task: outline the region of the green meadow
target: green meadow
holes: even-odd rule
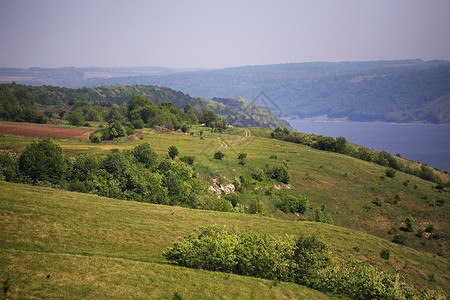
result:
[[[113,199],[43,187],[0,182],[0,280],[4,286],[10,284],[6,298],[172,298],[175,292],[188,299],[202,298],[207,299],[263,298],[286,299],[298,298],[325,299],[331,296],[299,285],[209,271],[189,269],[169,264],[162,256],[162,252],[200,227],[215,224],[230,226],[240,231],[278,235],[315,234],[330,247],[335,255],[341,259],[352,259],[366,260],[381,270],[400,273],[408,283],[420,290],[426,287],[443,289],[447,294],[450,290],[448,271],[450,266],[448,262],[448,188],[441,190],[435,188],[436,184],[398,171],[393,178],[385,177],[385,167],[340,154],[316,150],[307,146],[271,139],[269,130],[257,128],[236,128],[223,134],[213,133],[200,126],[193,126],[191,135],[153,132],[145,128],[143,138],[132,142],[94,144],[84,141],[52,140],[61,146],[65,155],[85,154],[102,156],[112,149],[131,149],[143,142],[149,142],[160,158],[166,156],[168,147],[175,145],[180,151],[179,156],[195,156],[194,169],[212,186],[215,179],[225,184],[241,176],[251,177],[253,172],[266,166],[276,166],[287,160],[292,177],[288,185],[267,179],[261,181],[250,180],[249,185],[239,196],[242,205],[251,206],[252,202],[261,201],[266,211],[258,214],[207,211]],[[308,198],[308,209],[304,215],[286,214],[276,208],[278,193]],[[33,139],[3,135],[0,139],[0,149],[22,148],[31,143]],[[314,222],[314,214],[319,209],[332,220],[333,225]],[[415,219],[416,232],[403,231],[405,218],[410,215]],[[391,242],[395,234],[404,236],[406,245],[399,245]],[[422,233],[431,223],[437,232],[432,237]],[[238,154],[247,153],[246,165],[239,164]],[[212,159],[216,150],[226,154],[222,160]],[[387,260],[380,257],[381,250],[389,250],[391,257]],[[381,206],[372,203],[376,198],[381,200]],[[397,197],[398,201],[395,205],[390,200]]]

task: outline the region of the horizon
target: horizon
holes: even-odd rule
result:
[[[397,60],[401,59],[450,60],[450,2],[445,0],[422,1],[418,0],[350,0],[296,1],[284,0],[246,1],[242,3],[236,0],[224,2],[200,0],[188,1],[163,0],[146,1],[140,0],[124,1],[88,0],[72,1],[44,0],[40,1],[20,0],[3,0],[0,4],[0,33],[3,38],[0,48],[0,67],[5,68],[57,68],[71,66],[78,68],[96,67],[105,68],[156,66],[165,66],[172,69],[219,69],[246,66],[294,63]]]
[[[154,66],[87,66],[83,67],[73,66],[47,67],[36,66],[26,67],[6,67],[0,66],[0,69],[22,69],[26,70],[33,69],[62,69],[66,68],[85,69],[92,69],[96,68],[101,69],[155,69],[157,68],[162,69],[175,70],[178,72],[203,71],[214,70],[226,69],[239,68],[249,67],[268,66],[283,65],[294,64],[303,64],[326,63],[334,63],[338,64],[343,63],[355,63],[378,62],[408,61],[416,61],[418,60],[426,63],[435,61],[450,62],[450,59],[432,59],[426,60],[418,58],[407,58],[403,59],[393,59],[367,60],[353,61],[349,60],[339,61],[315,61],[293,62],[278,63],[262,64],[253,64],[245,65],[229,66],[214,68],[192,67],[173,67],[153,65]]]

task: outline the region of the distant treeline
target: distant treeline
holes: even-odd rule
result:
[[[291,131],[285,128],[276,128],[271,134],[272,138],[295,143],[306,145],[316,149],[333,152],[335,152],[354,157],[366,161],[376,163],[380,165],[409,174],[413,175],[432,182],[438,183],[438,188],[444,184],[438,175],[436,175],[432,168],[422,164],[420,168],[414,168],[408,165],[406,165],[399,159],[384,151],[369,152],[367,148],[359,146],[355,147],[348,145],[346,139],[343,137],[339,137],[335,139],[332,137],[309,134]],[[387,174],[394,174],[388,171]]]
[[[93,106],[99,106],[94,109],[100,112],[97,114],[91,110],[86,120],[96,121],[101,120],[102,115],[100,107],[111,107],[115,104],[121,106],[126,104],[134,96],[143,96],[152,100],[153,103],[157,105],[170,102],[174,106],[182,108],[189,104],[195,111],[202,111],[206,109],[210,109],[220,116],[225,118],[235,126],[256,127],[274,128],[279,127],[290,127],[287,122],[279,119],[268,109],[248,102],[241,98],[221,99],[195,98],[183,93],[167,88],[162,87],[137,85],[133,86],[122,86],[118,85],[93,88],[83,88],[74,89],[49,86],[25,86],[12,83],[14,84],[1,84],[0,104],[14,102],[11,96],[20,93],[25,94],[27,98],[34,103],[36,107],[44,111],[55,112],[60,108],[66,112],[80,107],[81,103],[89,103]],[[8,108],[6,104],[0,107],[0,117],[7,119],[12,119],[9,117],[3,117],[2,111]]]

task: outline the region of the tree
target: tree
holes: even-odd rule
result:
[[[151,147],[149,143],[142,143],[134,148],[132,151],[133,156],[135,157],[137,161],[143,164],[147,168],[152,168],[156,167],[157,163],[157,155],[153,149]]]
[[[176,146],[170,146],[168,149],[168,154],[171,159],[174,159],[177,155],[178,157],[179,152]]]
[[[84,118],[81,113],[80,113],[77,111],[72,111],[67,117],[68,122],[69,120],[70,125],[77,126],[82,126],[85,122]]]
[[[217,118],[217,117],[212,109],[206,108],[208,109],[203,110],[203,112],[199,121],[202,123],[206,123],[204,124],[208,127],[212,127],[214,126],[214,122],[216,122]]]
[[[47,181],[53,183],[58,183],[64,176],[66,168],[66,164],[60,146],[52,143],[50,139],[44,139],[38,142],[33,142],[31,145],[27,146],[25,150],[19,158],[19,168],[22,173],[30,178],[33,182],[40,181]]]
[[[222,160],[222,159],[225,155],[223,152],[219,151],[218,151],[214,153],[214,159],[218,160]]]
[[[413,232],[415,228],[415,222],[412,216],[410,214],[405,220],[406,227],[406,231],[411,232]]]
[[[102,167],[109,173],[119,175],[123,174],[125,170],[129,168],[129,163],[126,157],[117,149],[112,149],[104,159],[102,162]]]

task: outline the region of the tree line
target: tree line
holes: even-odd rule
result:
[[[353,147],[349,145],[344,137],[337,137],[336,139],[332,137],[309,134],[291,131],[286,128],[277,128],[271,132],[271,137],[275,139],[306,145],[316,149],[333,152],[335,152],[354,157],[362,160],[375,163],[379,165],[403,172],[412,175],[422,178],[422,179],[437,183],[439,187],[450,182],[444,183],[441,179],[433,170],[433,169],[423,164],[418,169],[405,164],[397,158],[385,151],[373,151],[369,152],[366,147]],[[387,174],[392,174],[392,171],[387,171]],[[394,176],[386,175],[390,177]]]

